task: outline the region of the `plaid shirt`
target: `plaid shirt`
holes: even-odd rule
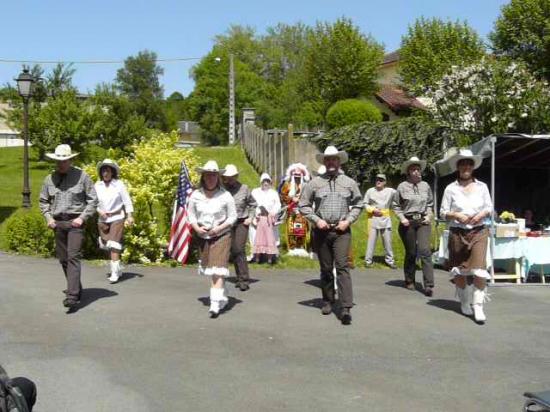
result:
[[[362,197],[357,184],[354,180],[342,173],[332,176],[326,174],[315,178],[303,187],[299,202],[299,211],[309,220],[315,223],[321,219],[325,220],[328,224],[336,224],[342,220],[346,220],[352,223],[358,219],[362,209]]]
[[[95,213],[98,201],[94,185],[90,177],[82,170],[71,166],[68,172],[64,175],[54,172],[46,177],[43,184],[39,199],[40,210],[48,222],[52,220],[57,216],[63,214],[70,214],[77,215],[85,221]]]
[[[432,219],[434,202],[432,190],[426,181],[420,181],[418,184],[412,183],[407,180],[398,185],[394,198],[393,205],[394,211],[401,221],[407,215],[418,213],[424,215],[429,219]]]
[[[226,187],[226,189],[233,197],[235,202],[237,214],[237,218],[240,219],[253,218],[255,214],[257,203],[252,195],[250,190],[247,185],[238,182],[235,186],[231,187]]]

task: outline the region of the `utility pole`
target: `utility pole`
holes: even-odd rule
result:
[[[235,143],[235,82],[234,61],[234,57],[231,53],[229,56],[229,130],[229,144],[231,145]]]

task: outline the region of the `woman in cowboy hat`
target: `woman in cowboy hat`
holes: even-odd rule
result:
[[[482,164],[482,156],[474,155],[469,149],[462,149],[448,161],[452,169],[457,172],[457,180],[447,186],[444,192],[440,212],[442,218],[450,221],[450,229],[448,246],[450,274],[453,278],[458,296],[461,302],[461,310],[463,314],[469,316],[473,314],[476,322],[484,323],[486,319],[483,309],[483,304],[486,298],[486,279],[490,278],[486,265],[486,257],[489,232],[483,221],[493,213],[493,204],[486,184],[475,179],[472,172]],[[468,276],[473,276],[473,285],[468,284]]]
[[[433,215],[433,194],[431,188],[422,178],[422,173],[426,166],[426,161],[421,160],[417,157],[412,157],[402,164],[401,172],[407,176],[406,180],[398,185],[394,198],[393,207],[396,214],[400,220],[399,233],[405,248],[404,272],[405,278],[405,287],[410,290],[415,290],[416,259],[418,255],[422,262],[424,290],[425,295],[429,297],[433,296],[434,281],[433,264],[431,258],[430,242],[431,236],[431,223]]]
[[[225,169],[219,169],[217,162],[209,159],[204,166],[196,169],[201,175],[199,188],[192,193],[189,199],[188,214],[189,222],[198,236],[200,257],[199,266],[199,273],[210,277],[211,281],[210,296],[210,307],[209,312],[211,317],[215,318],[228,302],[224,287],[224,279],[229,276],[228,263],[231,246],[231,229],[237,218],[236,206],[233,198],[229,192],[222,188],[220,175],[224,173]]]
[[[98,222],[99,240],[99,247],[109,252],[110,258],[110,267],[111,273],[109,279],[110,283],[117,283],[122,273],[120,262],[120,256],[122,249],[122,244],[124,229],[124,224],[132,225],[134,223],[133,214],[133,205],[125,185],[119,178],[120,174],[120,169],[116,162],[110,159],[106,159],[98,163],[97,167],[97,171],[99,178],[95,185],[96,192],[98,196],[98,205],[97,209],[99,216]]]

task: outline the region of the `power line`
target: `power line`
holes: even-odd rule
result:
[[[32,64],[79,64],[77,65],[84,64],[82,65],[89,64],[91,65],[96,64],[122,64],[126,62],[123,60],[81,60],[65,61],[59,60],[55,61],[41,60],[26,60],[6,59],[0,58],[0,63],[19,63],[23,64],[27,63]],[[155,62],[175,62],[188,61],[199,60],[203,58],[197,57],[189,57],[187,58],[173,58],[155,59]]]

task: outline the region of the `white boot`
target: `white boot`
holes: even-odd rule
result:
[[[210,306],[209,311],[210,317],[214,318],[218,316],[220,309],[219,295],[218,291],[220,291],[220,289],[215,288],[211,288],[210,291]]]
[[[486,316],[483,310],[483,305],[485,301],[486,297],[486,288],[482,290],[475,287],[473,294],[473,302],[474,318],[476,322],[480,323],[484,323],[486,320]]]
[[[120,275],[120,261],[112,261],[111,259],[110,264],[111,271],[111,275],[109,278],[110,283],[114,283],[118,282]]]
[[[464,289],[460,288],[461,287],[456,286],[457,295],[461,303],[461,311],[465,316],[469,316],[473,315],[472,306],[471,308],[472,302],[472,285],[466,285]]]
[[[219,303],[220,311],[224,309],[228,302],[228,298],[225,294],[225,288],[221,288],[223,289],[217,289],[220,291],[219,294],[220,298],[219,299]]]

